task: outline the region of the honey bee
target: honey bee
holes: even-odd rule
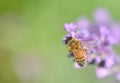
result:
[[[65,42],[69,52],[72,53],[73,56],[75,60],[75,63],[76,61],[78,65],[82,67],[86,65],[86,49],[82,48],[81,46],[81,42],[75,38],[69,37],[65,40]]]

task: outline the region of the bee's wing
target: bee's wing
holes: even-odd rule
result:
[[[81,41],[82,45],[83,48],[91,50],[92,49],[93,49],[99,45],[99,42],[97,41]]]

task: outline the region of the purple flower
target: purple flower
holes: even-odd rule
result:
[[[120,80],[120,58],[117,56],[112,47],[116,44],[117,45],[119,44],[120,40],[120,24],[115,22],[115,21],[110,18],[112,18],[106,9],[101,8],[94,10],[93,17],[94,21],[90,21],[86,18],[85,17],[81,17],[76,21],[78,22],[73,23],[73,22],[69,24],[65,24],[64,27],[64,28],[67,33],[64,37],[63,40],[64,43],[68,37],[70,37],[78,39],[81,43],[81,47],[85,49],[86,49],[87,57],[87,62],[84,67],[87,65],[89,65],[88,66],[92,64],[97,66],[96,70],[96,74],[98,78],[102,78],[107,76],[113,73],[118,72],[119,72],[116,77],[117,77],[118,80]],[[74,68],[82,68],[76,63],[78,62],[74,62]],[[72,58],[74,58],[73,55],[72,53]]]

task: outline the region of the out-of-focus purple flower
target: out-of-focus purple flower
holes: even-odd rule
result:
[[[116,44],[116,45],[120,43],[120,24],[112,20],[112,18],[106,9],[101,8],[94,10],[93,17],[94,21],[90,22],[87,18],[81,17],[76,21],[78,22],[67,24],[64,25],[65,30],[67,33],[68,34],[64,36],[63,41],[64,43],[68,37],[72,37],[78,39],[81,43],[81,47],[85,49],[86,49],[87,57],[87,65],[93,64],[97,66],[96,71],[96,75],[100,78],[106,77],[107,76],[115,72],[120,72],[120,59],[115,53],[112,47]],[[81,68],[75,61],[74,63],[74,68]],[[120,80],[120,73],[117,74],[117,79]],[[74,57],[74,55],[71,56]]]

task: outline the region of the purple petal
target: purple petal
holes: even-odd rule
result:
[[[118,40],[117,41],[117,37],[116,39],[113,35],[109,35],[107,38],[107,39],[109,42],[109,44],[114,45],[112,44],[116,44]]]
[[[113,71],[106,68],[100,67],[99,66],[96,70],[96,74],[98,78],[103,78],[113,73]]]
[[[75,36],[75,32],[71,31],[70,35],[72,36],[70,37],[77,38]]]
[[[103,35],[109,35],[110,33],[110,32],[108,28],[109,27],[104,26],[100,26],[100,33]]]
[[[90,63],[95,59],[96,55],[95,54],[91,54],[87,56],[87,62]]]
[[[101,62],[102,59],[101,56],[97,56],[96,58],[96,62],[97,64]]]
[[[75,34],[76,38],[78,38],[84,40],[91,38],[89,36],[90,34],[87,29],[80,29],[82,30],[77,30],[76,32],[76,36]]]
[[[75,23],[71,23],[69,24],[64,24],[64,29],[68,32],[74,31],[77,26]]]
[[[105,64],[107,68],[112,68],[112,67],[115,63],[115,57],[111,55],[107,55],[105,58],[106,63]]]
[[[93,15],[95,16],[93,16],[96,22],[99,23],[105,23],[109,21],[110,19],[110,17],[108,11],[102,8],[97,8],[99,9],[96,9]]]
[[[116,43],[120,42],[120,24],[115,24],[113,25],[112,26],[112,32],[111,33],[113,34],[113,38],[115,39],[112,40],[117,41],[114,43]]]
[[[81,67],[76,63],[78,62],[74,62],[74,68],[76,68],[76,69]]]
[[[119,82],[120,80],[120,72],[119,72],[116,77]]]
[[[77,24],[79,29],[84,28],[88,28],[90,25],[89,21],[84,17],[82,17],[78,19]]]

